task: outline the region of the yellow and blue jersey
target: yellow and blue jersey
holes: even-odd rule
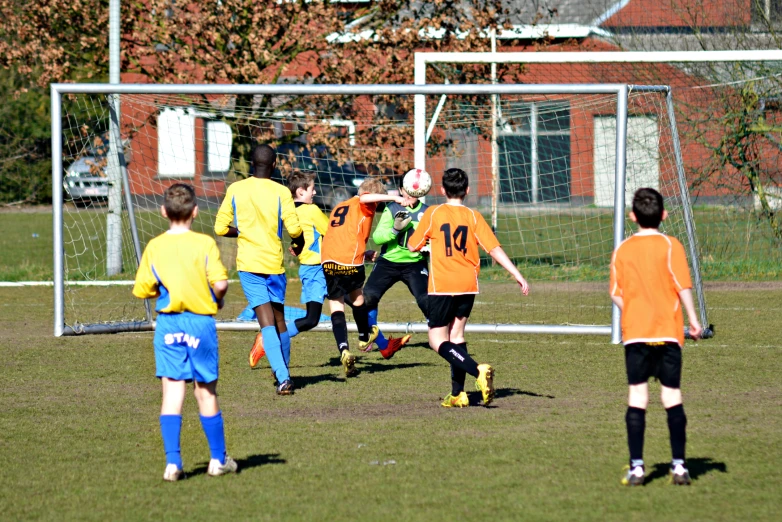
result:
[[[202,315],[215,315],[218,309],[217,300],[212,290],[213,285],[218,281],[227,280],[227,271],[220,259],[219,251],[213,238],[203,234],[188,231],[180,233],[167,232],[151,240],[145,248],[136,276],[133,295],[139,298],[157,298],[156,311],[160,313],[176,313],[189,312]]]
[[[301,226],[303,230],[305,242],[304,247],[299,257],[300,264],[305,265],[320,265],[321,261],[321,248],[322,238],[325,234],[328,228],[328,218],[316,205],[296,202],[296,212]]]
[[[221,236],[227,234],[229,226],[234,226],[238,231],[237,271],[265,274],[284,274],[282,238],[284,225],[291,237],[296,238],[302,233],[291,194],[288,188],[269,179],[250,177],[229,186],[216,218],[214,230],[216,234]]]

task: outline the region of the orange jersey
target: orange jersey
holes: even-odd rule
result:
[[[651,230],[644,230],[625,240],[614,252],[611,263],[610,278],[610,295],[622,297],[624,303],[621,321],[624,344],[658,342],[676,342],[682,347],[684,343],[684,324],[679,292],[692,287],[691,279],[684,248],[676,238]]]
[[[478,280],[480,265],[479,244],[487,253],[499,246],[499,242],[481,214],[467,207],[459,205],[441,204],[427,209],[407,244],[411,250],[417,251],[424,247],[428,239],[430,243],[430,263],[428,293],[436,295],[478,294]]]
[[[321,263],[333,262],[341,265],[352,266],[363,265],[366,246],[370,233],[373,219],[377,205],[373,203],[369,204],[361,204],[358,195],[334,207],[330,215],[327,232],[323,238],[321,248]]]

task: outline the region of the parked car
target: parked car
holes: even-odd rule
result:
[[[313,202],[327,211],[358,193],[358,188],[367,176],[357,171],[354,164],[350,161],[340,164],[329,150],[324,146],[309,147],[299,143],[288,143],[277,147],[278,157],[281,157],[280,161],[289,161],[292,169],[315,174],[315,186],[316,194]],[[282,183],[282,175],[277,169],[272,178]]]
[[[93,156],[86,156],[78,159],[67,168],[63,180],[66,201],[72,201],[77,206],[87,207],[93,204],[106,202],[108,198],[109,186],[106,172],[105,159]]]

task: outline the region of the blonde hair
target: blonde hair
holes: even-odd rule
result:
[[[366,193],[375,194],[386,194],[386,190],[384,184],[379,178],[370,177],[365,179],[359,187],[358,192],[359,195]]]

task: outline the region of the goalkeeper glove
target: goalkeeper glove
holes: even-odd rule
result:
[[[393,228],[395,233],[399,233],[407,227],[412,220],[412,216],[407,211],[401,210],[395,214],[394,219]]]

